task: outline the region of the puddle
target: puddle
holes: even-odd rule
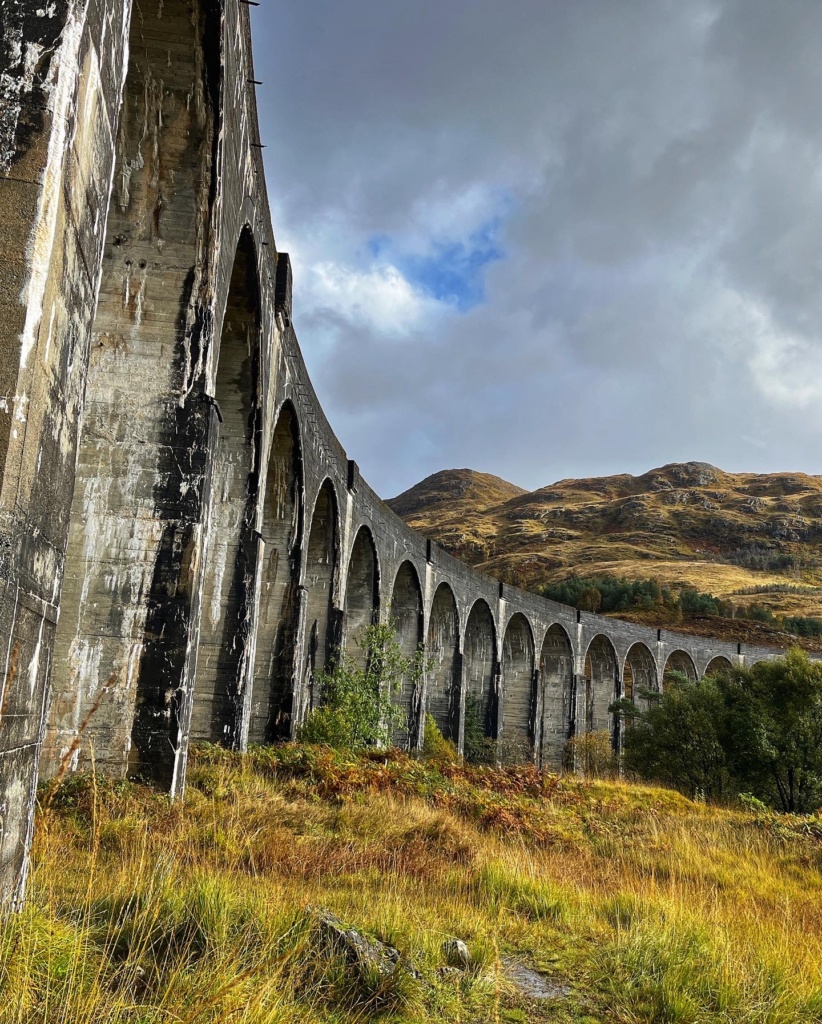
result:
[[[539,972],[517,961],[506,961],[504,965],[504,972],[506,977],[519,992],[524,997],[534,1000],[546,1000],[566,998],[572,993],[570,986],[559,983]]]

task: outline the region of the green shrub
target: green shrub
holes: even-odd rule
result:
[[[808,813],[822,804],[822,663],[812,662],[804,651],[794,648],[784,657],[692,681],[680,673],[670,673],[664,693],[654,695],[644,710],[623,699],[610,709],[632,722],[625,735],[625,767],[643,777],[672,786],[691,796],[721,799],[743,791],[782,811]]]
[[[814,617],[794,616],[784,618],[782,625],[784,629],[789,632],[801,637],[817,637],[822,636],[822,620]]]
[[[357,642],[363,653],[364,668],[358,665],[343,651],[330,673],[318,673],[321,706],[312,710],[296,733],[300,742],[325,744],[336,749],[358,749],[371,746],[382,747],[389,746],[395,730],[408,726],[407,711],[396,704],[394,698],[401,693],[404,679],[410,681],[411,688],[419,688],[423,676],[424,658],[421,648],[412,659],[405,657],[397,641],[394,627],[390,623],[366,626]]]
[[[445,764],[451,764],[459,762],[459,755],[455,744],[444,737],[432,715],[426,714],[425,718],[423,743],[421,752],[423,759],[434,763]]]

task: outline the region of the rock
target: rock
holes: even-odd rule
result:
[[[442,951],[449,965],[455,968],[466,970],[471,966],[472,959],[468,947],[464,941],[455,938],[445,941],[442,946]]]
[[[381,975],[390,976],[400,969],[419,980],[421,975],[409,965],[403,962],[400,952],[395,948],[377,939],[368,938],[356,929],[345,927],[338,917],[325,909],[309,907],[305,912],[314,921],[320,943],[330,950],[344,956],[350,965],[358,969],[376,969]]]
[[[521,995],[529,999],[538,1001],[567,998],[571,992],[570,986],[556,981],[518,961],[508,959],[504,964],[504,974],[508,980]]]

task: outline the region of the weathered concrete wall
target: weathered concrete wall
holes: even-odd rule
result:
[[[108,215],[98,303],[89,355],[83,428],[81,436],[53,670],[51,710],[45,744],[45,771],[55,772],[64,758],[76,765],[82,752],[74,742],[83,723],[84,751],[104,770],[119,771],[130,760],[135,703],[149,721],[163,710],[155,692],[167,660],[175,661],[178,675],[186,640],[184,582],[179,567],[192,545],[201,506],[197,485],[204,472],[208,411],[202,400],[202,367],[197,367],[197,302],[202,302],[208,265],[209,213],[216,111],[209,87],[210,64],[203,37],[210,19],[194,0],[150,0],[136,8],[130,31],[130,61],[116,136],[116,168]],[[151,749],[151,732],[141,729],[141,742]]]
[[[671,663],[700,675],[718,658],[734,665],[776,655],[581,614],[479,575],[406,527],[368,487],[332,432],[309,381],[292,324],[290,263],[274,244],[260,156],[247,6],[236,0],[143,0],[133,11],[124,0],[51,0],[40,9],[25,0],[0,0],[0,283],[0,641],[5,658],[0,693],[0,902],[22,891],[38,767],[47,775],[93,763],[108,773],[143,775],[181,792],[189,742],[205,738],[238,748],[287,736],[317,700],[316,676],[342,646],[356,655],[357,631],[368,622],[393,620],[407,654],[423,640],[432,663],[420,688],[407,679],[395,697],[407,711],[397,742],[417,744],[425,711],[461,744],[469,704],[506,754],[561,765],[569,736],[591,729],[615,730],[607,708],[616,695],[659,684]]]
[[[0,678],[0,902],[21,890],[31,829],[31,813],[70,515],[78,431],[82,409],[90,332],[97,297],[106,216],[113,175],[116,129],[126,56],[130,1],[106,5],[78,0],[35,5],[27,0],[4,0],[0,22],[0,451],[0,630],[3,663]]]

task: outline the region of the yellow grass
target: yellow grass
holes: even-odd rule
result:
[[[706,561],[660,561],[646,562],[634,560],[587,562],[583,565],[552,574],[552,579],[562,579],[575,573],[587,576],[610,576],[632,580],[655,579],[661,586],[676,587],[686,584],[720,598],[729,597],[741,589],[766,586],[803,585],[802,581],[792,579],[780,574],[749,570],[738,566]]]
[[[822,1022],[822,822],[701,807],[667,791],[607,782],[535,780],[535,773],[462,772],[425,766],[395,755],[386,763],[313,752],[297,762],[293,753],[257,753],[244,759],[214,752],[200,756],[185,803],[170,807],[161,796],[141,787],[73,783],[40,818],[28,906],[0,928],[0,1020],[4,1022],[319,1022],[368,1020],[379,1014],[416,1022],[551,1021],[678,1022]],[[304,916],[306,906],[327,907],[349,924],[391,942],[423,977],[397,976],[380,992],[320,950]],[[508,957],[532,965],[566,987],[557,999],[531,1005],[504,977]],[[468,973],[443,972],[442,941],[454,935],[466,940],[476,961]]]

